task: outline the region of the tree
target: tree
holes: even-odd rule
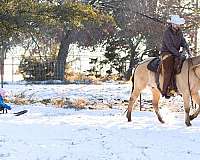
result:
[[[166,22],[170,15],[174,14],[178,14],[185,17],[187,20],[188,14],[188,9],[190,10],[192,9],[193,14],[190,13],[192,21],[195,22],[194,19],[198,19],[199,16],[194,16],[194,9],[193,7],[189,9],[188,7],[190,4],[183,1],[168,0],[164,1],[152,0],[125,0],[121,1],[109,0],[110,1],[102,0],[93,0],[92,2],[97,8],[101,8],[103,10],[109,10],[112,14],[116,22],[117,29],[115,33],[111,38],[111,43],[116,42],[116,45],[111,44],[109,39],[107,45],[112,45],[107,48],[112,48],[109,52],[113,51],[114,53],[125,41],[126,43],[125,48],[121,50],[118,54],[108,54],[107,56],[108,60],[110,55],[116,55],[116,59],[118,56],[126,51],[127,55],[125,56],[130,58],[130,63],[129,68],[127,71],[127,79],[129,79],[131,72],[132,74],[132,69],[137,63],[138,58],[138,54],[135,54],[134,50],[135,48],[134,44],[134,40],[138,38],[138,42],[141,42],[145,48],[139,55],[142,60],[143,55],[154,56],[158,56],[162,40],[162,35],[164,30],[167,24]],[[127,52],[127,47],[130,52]],[[186,26],[185,29],[190,28]],[[143,38],[141,41],[139,37]],[[197,14],[197,9],[195,9],[195,10]],[[187,31],[191,31],[191,27],[190,29]],[[119,39],[121,41],[119,44]],[[115,49],[112,47],[117,47]]]
[[[64,73],[66,61],[66,59],[68,55],[69,45],[73,43],[78,43],[80,47],[81,46],[87,47],[89,46],[93,46],[96,44],[101,42],[112,30],[114,22],[111,16],[106,15],[100,11],[96,10],[97,11],[92,13],[94,13],[94,17],[89,17],[81,24],[85,27],[81,27],[67,26],[63,29],[59,52],[58,53],[57,61],[55,69],[55,79],[62,80],[64,80]],[[99,21],[94,21],[94,18],[98,20]],[[90,9],[92,10],[92,6]],[[83,4],[78,4],[81,5]]]
[[[63,72],[66,61],[69,45],[72,42],[68,40],[71,36],[73,30],[78,29],[84,28],[84,25],[88,22],[97,25],[101,25],[105,22],[113,21],[111,17],[105,15],[98,11],[93,9],[90,5],[86,5],[82,3],[70,1],[56,1],[16,0],[2,0],[0,3],[0,25],[1,29],[0,34],[0,38],[1,44],[9,43],[13,46],[30,39],[35,43],[39,50],[39,45],[36,43],[40,42],[41,37],[48,37],[56,36],[57,32],[61,33],[59,39],[61,43],[60,48],[57,59],[57,65],[58,67],[60,63],[61,71],[59,71],[57,67],[54,75],[58,75],[57,78],[63,80],[64,72]]]

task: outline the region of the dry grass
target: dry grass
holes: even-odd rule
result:
[[[56,98],[58,99],[53,99],[51,100],[51,104],[57,106],[55,107],[62,108],[65,104],[65,100],[62,98]]]
[[[70,107],[78,109],[84,109],[87,104],[88,106],[88,103],[85,99],[81,98],[76,99],[73,101],[71,101],[67,99],[60,98],[56,98],[51,100],[51,104],[55,106],[56,107],[61,108],[66,107],[66,108]]]
[[[88,103],[85,99],[79,98],[77,99],[74,101],[73,101],[72,105],[77,108],[81,109],[85,108],[86,105],[88,105]]]
[[[99,78],[95,78],[97,77],[94,75],[88,75],[85,73],[81,73],[75,72],[72,68],[68,66],[68,69],[66,69],[65,74],[65,79],[71,81],[81,80],[90,81],[93,83],[99,83],[100,81],[102,82],[112,80],[119,81],[117,80],[122,80],[123,78],[117,74],[109,75],[100,76]]]
[[[11,102],[9,98],[7,97],[5,97],[4,100],[5,103],[10,103]]]
[[[29,101],[27,99],[18,97],[15,97],[14,101],[12,102],[18,105],[25,105],[29,104]]]

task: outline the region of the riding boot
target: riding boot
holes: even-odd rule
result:
[[[171,83],[174,69],[174,58],[169,52],[169,56],[168,54],[166,58],[164,57],[166,56],[165,54],[162,58],[163,70],[163,74],[164,78],[163,87],[162,96],[163,96],[168,99],[169,97],[170,99],[170,95],[168,93],[168,89]]]

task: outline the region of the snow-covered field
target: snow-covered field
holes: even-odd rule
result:
[[[8,92],[8,98],[11,99],[17,95],[21,95],[25,98],[33,100],[37,103],[22,105],[10,104],[13,109],[6,114],[0,114],[0,160],[196,160],[200,159],[200,119],[198,118],[192,122],[192,127],[186,127],[184,123],[184,112],[171,112],[175,110],[182,110],[181,106],[182,104],[180,96],[169,101],[162,99],[160,103],[162,107],[161,112],[166,123],[164,124],[159,123],[153,112],[145,111],[138,111],[138,106],[132,116],[132,122],[128,123],[124,113],[127,105],[122,102],[129,100],[131,84],[104,83],[101,85],[12,85],[7,85],[3,88]],[[44,105],[38,100],[49,99],[62,98],[66,98],[72,101],[77,98],[81,98],[89,102],[87,108],[79,110],[65,106],[58,108],[51,104]],[[92,104],[97,104],[101,105],[108,104],[111,108],[97,109],[89,109]],[[13,115],[13,112],[28,109],[28,113],[17,117]],[[146,90],[141,97],[148,99],[152,96]],[[146,103],[144,107],[150,107]]]

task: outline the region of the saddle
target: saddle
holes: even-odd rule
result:
[[[160,58],[158,57],[156,57],[150,61],[147,66],[147,69],[153,72],[155,72],[155,78],[157,86],[157,87],[162,94],[162,91],[160,87],[159,76],[162,70],[162,62]],[[185,56],[181,56],[176,58],[175,57],[174,68],[175,75],[176,75],[180,73],[183,65],[183,61],[184,62],[186,58]],[[174,91],[178,92],[177,91],[175,76],[174,79],[171,83],[169,87],[169,92],[168,92],[170,95],[170,91],[173,91],[172,95],[174,95]]]
[[[160,66],[161,59],[158,57],[156,57],[150,61],[147,66],[147,69],[153,72],[157,72],[158,70],[159,64]]]
[[[156,57],[150,61],[147,66],[147,69],[153,72],[160,73],[161,63],[162,63],[160,58],[158,57]],[[183,64],[183,63],[186,59],[186,56],[182,55],[182,56],[175,58],[175,62],[174,66],[175,74],[179,74],[181,71]]]

